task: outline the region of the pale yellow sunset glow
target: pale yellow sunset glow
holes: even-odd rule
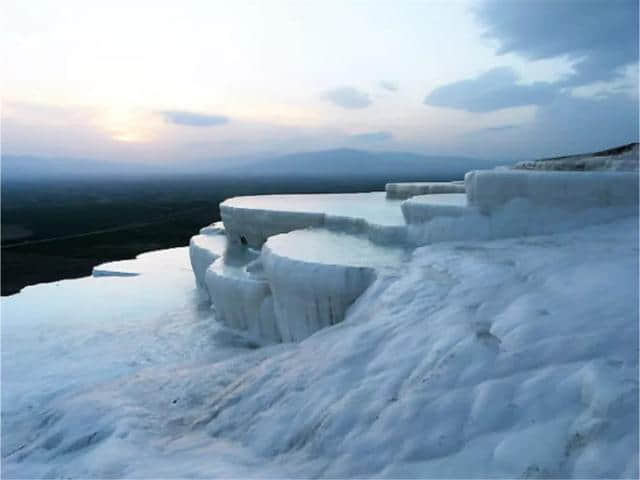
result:
[[[345,146],[370,149],[492,156],[521,155],[545,131],[543,116],[578,115],[569,110],[582,108],[562,83],[574,76],[580,58],[572,53],[540,54],[534,51],[499,50],[500,40],[483,34],[488,25],[474,1],[389,2],[209,1],[172,1],[106,2],[23,0],[5,2],[2,15],[3,63],[3,152],[45,154],[55,147],[59,154],[75,154],[98,141],[102,147],[86,149],[87,154],[108,159],[115,156],[142,157],[169,162],[178,157],[244,155],[262,151],[281,152]],[[622,75],[599,76],[594,88],[585,80],[574,88],[586,93],[589,102],[602,97],[602,93],[636,92],[637,72],[625,58],[620,62]],[[447,97],[437,97],[451,85],[494,80],[504,83],[503,102]],[[581,134],[576,126],[576,143],[593,141],[594,136]],[[600,134],[599,143],[612,143],[612,132]],[[375,142],[361,143],[357,138],[380,138]],[[34,139],[29,132],[50,129]],[[366,132],[385,132],[384,136],[370,137]],[[64,135],[68,149],[61,148],[60,135]],[[127,152],[122,143],[136,148]]]

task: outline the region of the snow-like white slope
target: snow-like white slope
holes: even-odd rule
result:
[[[210,414],[202,419],[212,437],[225,436],[256,449],[259,455],[295,464],[297,475],[459,477],[500,476],[602,477],[637,475],[638,347],[638,225],[634,219],[568,234],[477,243],[443,244],[418,249],[403,273],[379,279],[358,302],[344,323],[314,334],[289,355],[268,360],[259,370],[249,372],[226,394],[212,401]]]
[[[105,263],[97,266],[92,269],[92,274],[94,277],[105,276],[134,276],[147,273],[153,273],[160,274],[168,270],[185,269],[192,271],[189,267],[184,265],[184,261],[185,247],[164,250],[161,256],[156,252],[149,252],[138,255],[134,260],[124,260]]]
[[[385,192],[372,192],[368,193],[342,194],[271,195],[234,197],[220,204],[220,213],[229,239],[234,242],[243,243],[259,248],[271,236],[309,227],[321,227],[356,233],[365,233],[375,241],[390,243],[403,241],[404,223],[399,201],[385,199]]]
[[[100,477],[124,477],[173,478],[189,476],[245,476],[256,470],[253,454],[224,441],[216,442],[202,432],[184,435],[191,429],[183,414],[195,408],[194,419],[202,414],[201,407],[214,395],[223,391],[244,372],[278,350],[272,346],[256,350],[256,345],[228,330],[215,321],[207,303],[203,303],[194,284],[187,247],[144,254],[130,264],[144,263],[135,277],[89,277],[27,287],[18,294],[1,298],[2,330],[2,478]],[[149,267],[155,262],[158,267],[171,264],[177,268],[166,268],[162,275]],[[261,461],[260,467],[267,474],[272,470]]]
[[[185,268],[129,277],[86,278],[30,287],[16,295],[2,298],[2,478],[65,477],[363,477],[638,477],[638,220],[634,217],[563,234],[485,242],[443,243],[417,249],[410,261],[380,276],[348,312],[345,322],[320,331],[298,344],[283,344],[257,349],[218,325],[198,301],[192,275]]]
[[[393,199],[407,199],[418,195],[437,194],[464,193],[465,189],[464,182],[455,181],[453,182],[413,182],[389,183],[385,184],[386,198]]]

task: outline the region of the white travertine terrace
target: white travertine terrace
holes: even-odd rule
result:
[[[261,273],[255,266],[259,263],[257,252],[238,246],[230,246],[225,255],[214,261],[206,270],[205,279],[206,288],[219,321],[231,328],[248,331],[251,336],[269,341],[281,341],[282,338],[276,325],[270,286]]]
[[[272,290],[278,327],[283,341],[299,341],[320,329],[341,322],[349,306],[366,290],[376,277],[376,269],[399,264],[405,253],[402,248],[378,246],[361,237],[331,231],[304,229],[271,237],[263,247],[261,259],[266,277]]]
[[[299,344],[284,344],[255,349],[257,343],[215,321],[220,311],[205,312],[203,298],[198,299],[189,264],[188,248],[146,254],[136,276],[75,279],[27,287],[18,294],[2,298],[2,366],[3,478],[81,477],[176,478],[191,476],[259,477],[396,478],[638,478],[638,218],[629,217],[560,234],[482,242],[449,242],[416,248],[399,269],[377,270],[377,280],[350,306],[343,322],[315,333]],[[299,242],[284,242],[289,256],[326,262],[325,253]],[[253,260],[245,271],[260,276],[260,266]],[[351,235],[335,236],[334,249]],[[378,258],[365,252],[363,262]]]
[[[530,170],[595,171],[638,171],[638,167],[640,148],[638,142],[599,152],[588,154],[573,155],[537,160],[519,162],[514,167],[515,169]]]
[[[415,196],[403,202],[401,207],[405,220],[407,224],[425,223],[436,217],[443,216],[460,216],[474,210],[469,208],[467,204],[467,198],[465,194],[455,193],[444,193],[435,195],[421,195]]]
[[[307,227],[269,236],[261,251],[227,239],[224,225],[205,226],[191,243],[191,263],[200,288],[195,288],[187,248],[151,252],[130,260],[97,266],[92,277],[29,286],[17,294],[2,298],[2,476],[8,478],[90,477],[95,478],[178,478],[193,476],[308,478],[638,478],[638,307],[639,303],[637,175],[523,173],[500,171],[469,174],[473,195],[428,194],[389,204],[379,195],[356,197],[312,196],[314,212],[331,210],[330,228]],[[390,225],[371,223],[376,209],[401,217],[402,223]],[[268,205],[284,216],[296,197],[282,196]],[[370,234],[374,226],[406,233],[384,238]]]
[[[222,221],[219,221],[207,226],[200,229],[199,233],[202,234],[209,235],[220,234],[224,234],[225,230],[224,225]]]
[[[208,294],[219,321],[232,328],[246,331],[253,337],[267,341],[300,341],[320,329],[341,322],[350,307],[369,286],[380,271],[398,268],[412,247],[447,241],[484,240],[558,232],[638,213],[638,172],[550,172],[498,169],[466,173],[465,182],[429,182],[410,184],[387,184],[387,191],[356,194],[274,195],[230,198],[220,205],[222,222],[205,228],[191,240],[190,256],[197,283]],[[405,201],[388,197],[411,196]],[[426,191],[430,194],[414,195]]]
[[[92,277],[114,276],[118,277],[137,276],[142,274],[155,273],[160,274],[169,269],[184,269],[181,257],[177,252],[181,252],[183,247],[179,247],[165,250],[166,254],[159,257],[155,252],[142,253],[132,260],[123,260],[105,263],[94,267],[92,270]]]
[[[583,173],[562,171],[554,171],[489,170],[467,172],[465,182],[469,203],[478,207],[484,212],[488,213],[516,198],[523,198],[540,207],[558,207],[570,210],[582,210],[588,208],[601,208],[634,205],[638,204],[638,172],[587,172]]]
[[[465,193],[464,181],[454,181],[452,182],[415,182],[389,183],[385,184],[386,198],[391,199],[407,199],[418,195],[439,194]]]
[[[236,197],[224,201],[220,206],[220,212],[228,237],[231,241],[259,248],[270,236],[308,227],[320,227],[365,234],[377,241],[393,243],[398,241],[397,236],[404,225],[404,221],[398,200],[385,200],[385,192],[371,192],[369,193],[342,194],[274,195]]]
[[[211,235],[205,234],[200,234],[192,237],[190,241],[189,250],[190,258],[193,270],[198,286],[204,287],[204,281],[206,269],[216,260],[221,257],[225,253],[227,246],[227,236],[215,233]]]

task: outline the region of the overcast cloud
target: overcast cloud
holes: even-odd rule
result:
[[[500,67],[489,71],[475,78],[452,83],[435,89],[425,99],[423,103],[434,106],[447,107],[464,110],[471,112],[488,112],[512,107],[528,105],[542,105],[551,102],[556,94],[558,88],[547,82],[538,82],[528,85],[518,85],[518,76],[512,68],[506,67]]]
[[[578,1],[526,0],[487,0],[474,8],[475,16],[485,29],[484,36],[497,41],[497,55],[514,54],[526,60],[563,59],[571,63],[573,71],[553,82],[528,82],[511,66],[494,68],[475,76],[435,87],[425,98],[424,104],[469,112],[486,114],[516,107],[537,106],[533,119],[527,122],[517,123],[518,127],[487,127],[474,130],[471,135],[463,135],[460,140],[479,149],[522,150],[522,145],[527,145],[530,157],[600,149],[638,139],[638,2],[634,0],[584,0]],[[637,68],[624,81],[632,84],[625,86],[616,83],[634,64]],[[576,87],[583,92],[578,97]]]
[[[229,122],[229,118],[221,115],[213,115],[182,111],[164,111],[159,113],[165,118],[165,120],[169,123],[186,126],[201,127],[205,127],[221,125],[225,124]]]
[[[371,105],[372,102],[368,94],[360,91],[353,87],[347,86],[343,86],[326,91],[322,96],[322,98],[340,107],[347,109],[356,109],[365,108]]]
[[[391,132],[383,131],[377,132],[370,132],[352,135],[351,138],[360,142],[366,143],[377,142],[381,142],[393,139],[393,136]]]
[[[384,89],[391,92],[395,92],[398,91],[398,87],[394,82],[386,81],[382,81],[381,83],[380,81],[380,86]]]
[[[556,153],[605,147],[638,140],[638,0],[485,0],[369,2],[305,2],[283,0],[262,8],[251,1],[217,2],[88,2],[81,0],[4,0],[0,34],[6,53],[2,58],[2,154],[93,157],[166,162],[197,158],[228,158],[345,147],[484,157]],[[118,35],[113,37],[113,25],[118,25]]]
[[[575,73],[564,81],[565,85],[575,86],[614,79],[621,74],[624,66],[638,62],[638,0],[582,0],[578,1],[546,0],[520,0],[516,1],[486,0],[476,11],[478,19],[486,28],[486,35],[497,40],[500,46],[497,54],[514,53],[533,60],[563,56],[575,62]]]

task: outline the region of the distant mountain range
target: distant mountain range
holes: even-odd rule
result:
[[[432,156],[400,152],[372,152],[349,149],[339,149],[326,151],[297,153],[268,159],[238,168],[227,168],[224,173],[233,174],[293,177],[387,177],[395,179],[407,177],[407,179],[441,177],[455,177],[462,178],[466,172],[472,169],[489,168],[496,166],[499,162],[475,159],[466,157]]]
[[[126,175],[132,167],[136,174],[141,168],[122,163],[106,162],[93,159],[42,157],[23,155],[3,155],[1,159],[1,170],[3,182],[14,180],[43,179],[54,179],[122,175]]]
[[[349,149],[337,149],[324,151],[299,153],[252,160],[243,159],[239,166],[233,159],[183,162],[155,166],[140,164],[71,158],[56,158],[2,155],[1,168],[3,181],[37,179],[65,179],[107,177],[150,177],[180,175],[205,175],[274,178],[280,177],[301,178],[387,178],[395,181],[404,180],[451,178],[462,178],[465,172],[472,169],[491,168],[500,162],[461,157],[433,156],[396,152],[372,152]]]

